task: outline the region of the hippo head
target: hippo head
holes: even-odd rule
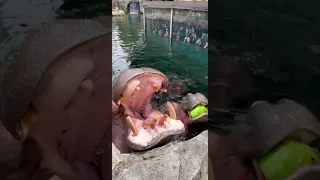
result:
[[[59,76],[62,77],[67,71],[69,65],[69,70],[79,64],[77,59],[69,60],[64,71],[55,77],[51,74],[57,74],[59,68],[65,65],[63,61],[58,62],[54,61],[63,54],[68,52],[73,48],[92,40],[104,36],[109,33],[102,25],[96,21],[88,20],[56,20],[52,22],[41,25],[38,29],[31,30],[21,46],[19,53],[14,61],[12,61],[4,72],[4,81],[1,85],[1,99],[0,118],[4,126],[8,129],[11,134],[16,135],[16,125],[22,118],[34,110],[40,111],[45,109],[62,108],[67,104],[79,84],[84,78],[89,76],[94,66],[84,58],[80,59],[80,68],[78,72],[83,71],[76,76],[78,80],[68,87],[67,91],[59,91],[60,96],[57,100],[55,90],[49,87],[54,87],[59,84]],[[31,103],[36,108],[27,110]],[[42,93],[44,91],[47,93]]]
[[[66,123],[70,115],[62,116],[66,118],[50,118],[60,113],[64,114],[65,110],[71,114],[77,114],[74,104],[78,104],[74,99],[93,99],[92,94],[93,86],[95,86],[95,94],[99,94],[99,102],[95,101],[94,105],[105,102],[103,94],[109,89],[105,84],[111,84],[111,78],[105,74],[111,73],[111,68],[105,69],[108,64],[107,56],[110,52],[108,46],[110,31],[99,22],[91,20],[58,20],[40,25],[37,29],[31,30],[23,43],[16,58],[10,61],[4,72],[4,79],[1,83],[0,94],[1,103],[0,108],[0,141],[0,171],[1,177],[14,176],[20,175],[18,179],[27,179],[26,176],[33,176],[35,169],[45,168],[65,179],[75,175],[66,161],[73,155],[65,155],[59,146],[63,138],[57,137],[61,140],[56,141],[56,132],[61,132],[60,127],[72,132]],[[92,113],[98,117],[92,117],[102,128],[91,128],[95,131],[84,133],[74,133],[97,138],[86,141],[82,140],[80,144],[95,147],[107,128],[101,125],[110,114]],[[91,158],[92,152],[84,152],[77,157],[77,161],[84,161],[85,154]],[[19,165],[28,168],[32,167],[30,171],[21,168],[22,174],[17,173]],[[99,107],[105,108],[98,111],[103,112],[106,107],[98,105],[91,110],[96,112]],[[78,118],[76,129],[81,129],[81,123]],[[74,152],[79,153],[83,148],[76,147]],[[56,157],[54,161],[47,159],[54,156]],[[19,137],[22,142],[17,141],[14,137]],[[73,138],[68,142],[77,142]],[[33,158],[36,163],[29,166],[29,163],[33,163]],[[85,98],[77,98],[79,94],[84,97]],[[43,115],[48,112],[48,117]],[[97,69],[98,62],[100,66]]]
[[[153,95],[159,92],[167,92],[166,88],[168,85],[168,78],[162,73],[154,69],[148,68],[131,68],[120,73],[113,87],[112,98],[113,96],[113,107],[119,106],[118,113],[122,107],[125,120],[129,128],[127,139],[128,145],[135,150],[142,150],[150,148],[161,142],[169,137],[183,133],[186,130],[185,125],[181,120],[182,116],[190,117],[187,113],[182,115],[180,111],[184,112],[185,109],[193,109],[195,106],[200,104],[205,106],[208,104],[208,100],[200,93],[193,94],[189,93],[185,98],[186,103],[180,108],[179,104],[168,102],[166,104],[166,111],[161,112],[153,107],[150,103]],[[189,120],[198,120],[208,113],[204,113],[202,116]]]

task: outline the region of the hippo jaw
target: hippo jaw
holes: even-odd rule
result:
[[[158,144],[163,140],[171,136],[183,133],[185,130],[184,124],[180,120],[176,120],[176,113],[173,105],[169,102],[167,102],[167,106],[168,114],[163,113],[153,108],[150,102],[153,95],[159,92],[166,92],[167,78],[163,74],[149,73],[147,71],[134,77],[127,81],[116,103],[124,108],[124,113],[126,116],[125,120],[128,128],[128,134],[127,138],[128,144],[133,150],[143,150],[148,149]],[[117,78],[121,79],[121,75]]]
[[[145,122],[137,120],[134,124],[131,117],[129,115],[126,119],[127,123],[131,125],[128,126],[131,127],[127,138],[129,146],[134,149],[137,150],[143,150],[148,149],[160,143],[166,139],[170,138],[171,136],[178,135],[184,132],[185,130],[184,124],[179,120],[172,119],[164,114],[160,119],[157,124],[155,124],[153,128],[151,124],[149,127],[142,124]],[[162,123],[164,124],[161,124],[161,120],[164,118],[162,117],[167,118]],[[130,126],[134,125],[136,129],[136,131]]]

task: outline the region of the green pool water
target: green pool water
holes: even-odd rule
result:
[[[112,49],[113,73],[113,80],[117,77],[118,73],[123,70],[132,67],[150,67],[159,70],[167,75],[169,79],[176,79],[184,81],[187,84],[190,91],[204,93],[207,97],[208,91],[208,50],[201,47],[197,47],[196,45],[184,43],[179,41],[173,40],[171,49],[169,39],[147,32],[145,41],[144,42],[143,23],[142,16],[136,15],[129,15],[122,17],[114,17],[112,27],[113,45]]]

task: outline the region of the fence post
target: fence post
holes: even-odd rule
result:
[[[173,19],[173,8],[171,8],[171,12],[170,23],[170,48],[172,45],[172,33]]]

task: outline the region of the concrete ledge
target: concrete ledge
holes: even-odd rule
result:
[[[163,1],[149,1],[151,2],[146,2],[142,3],[143,8],[151,8],[168,9],[172,9],[170,8],[177,9],[183,9],[199,11],[208,11],[208,3],[207,1],[195,2],[187,2],[183,1],[181,2]]]

